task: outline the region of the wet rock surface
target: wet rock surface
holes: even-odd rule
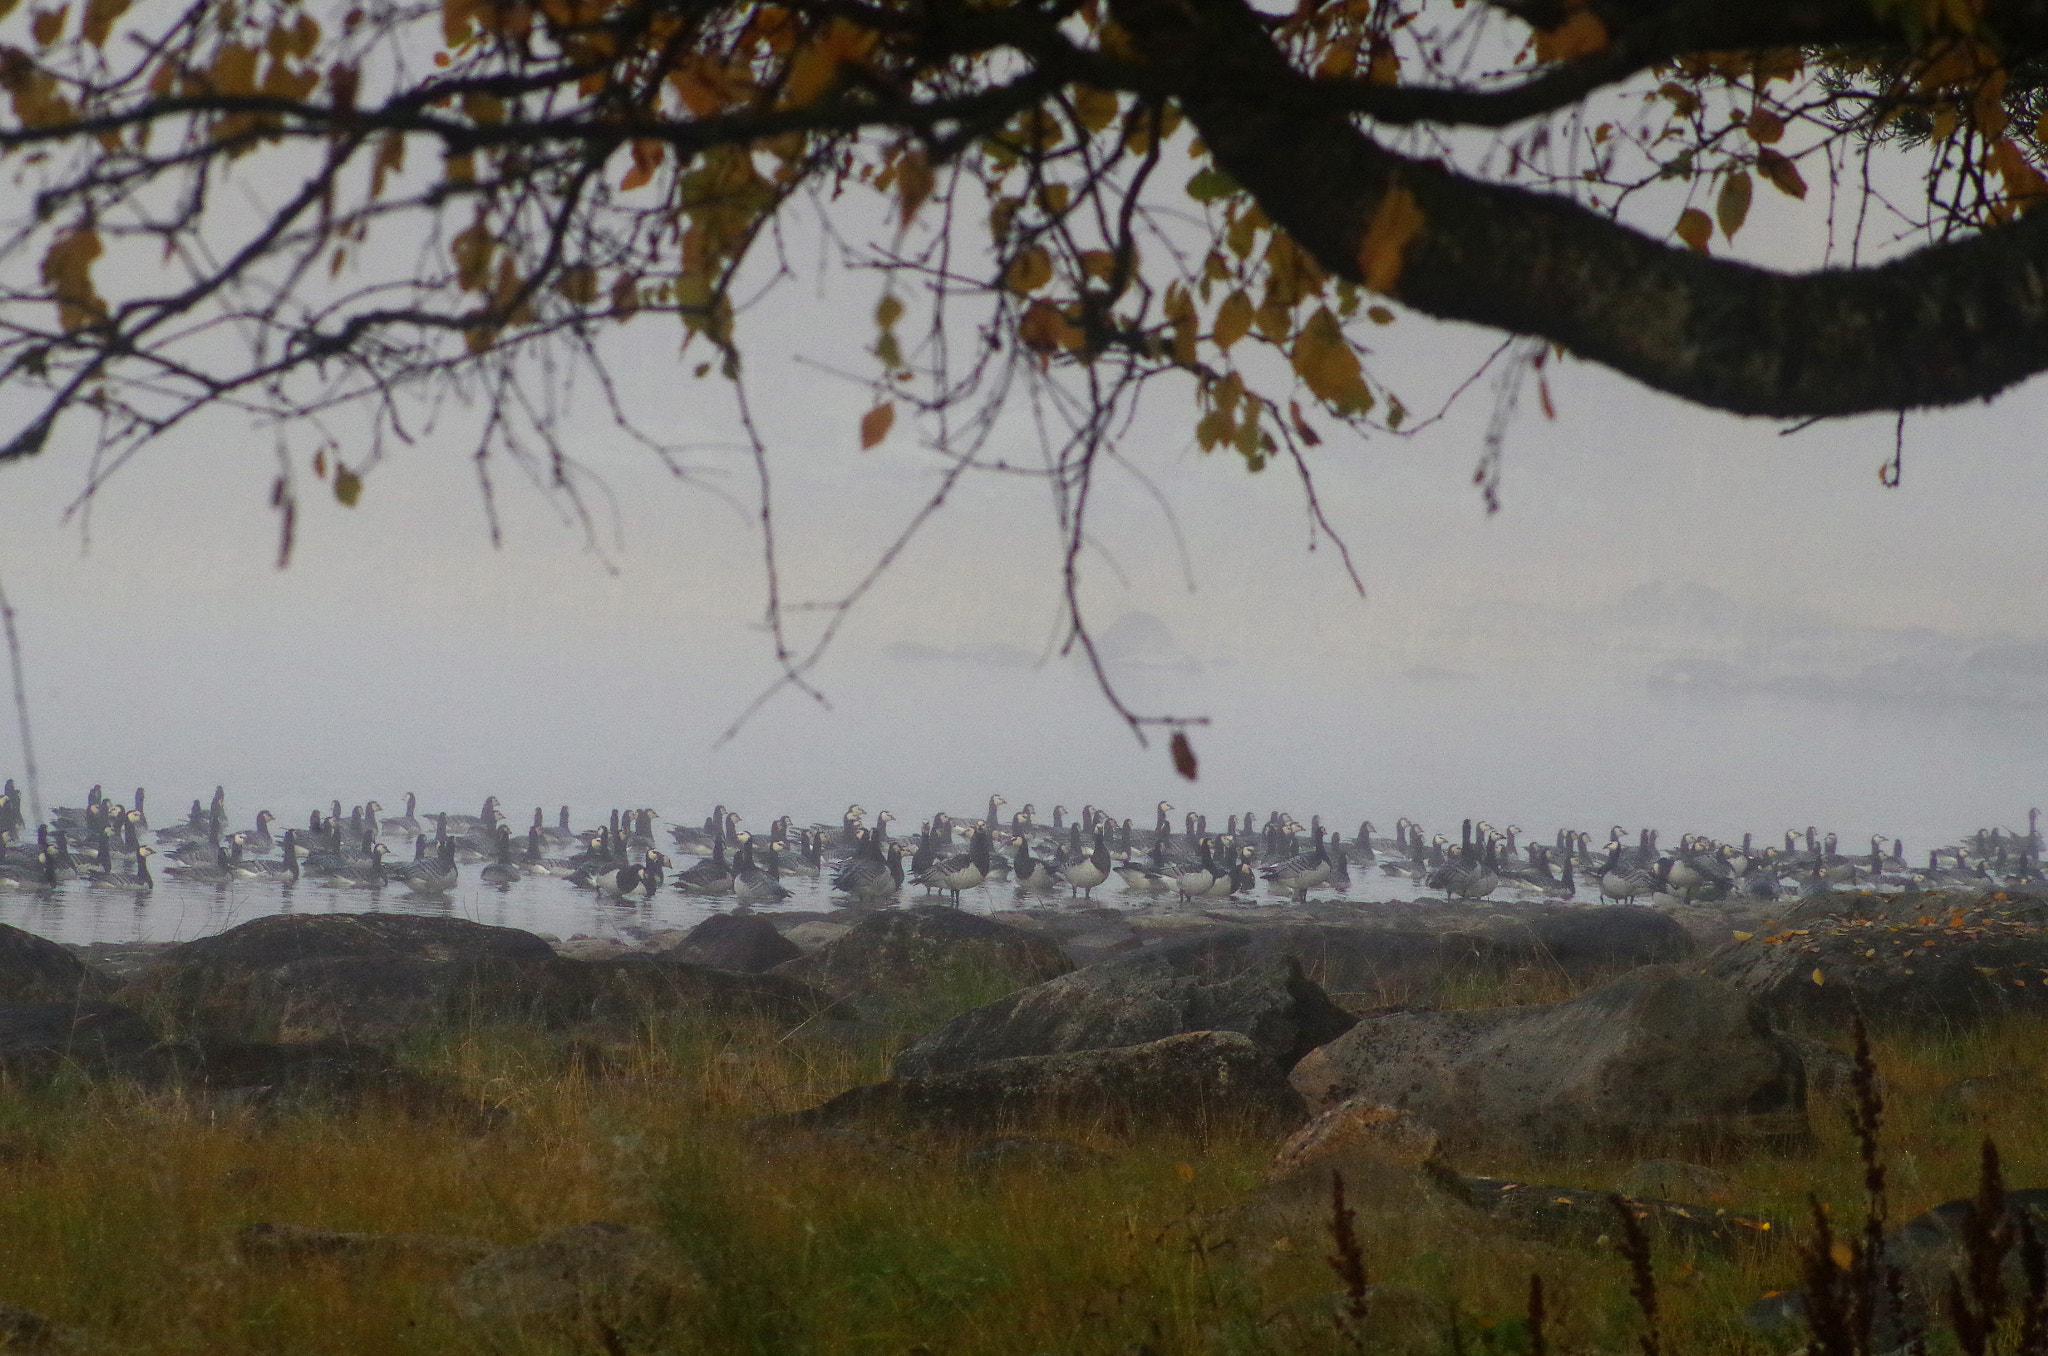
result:
[[[901,994],[957,982],[999,982],[1021,987],[1053,978],[1073,968],[1056,944],[1044,936],[980,915],[941,905],[916,905],[867,914],[841,935],[805,955],[776,966],[773,973],[798,979],[840,995]]]
[[[1772,1028],[1763,1010],[1745,995],[1678,966],[1645,967],[1567,1002],[1510,1008],[1412,1012],[1367,1019],[1297,1064],[1291,1080],[1315,1110],[1358,1097],[1413,1112],[1458,1147],[1501,1147],[1542,1152],[1649,1141],[1797,1145],[1806,1138],[1804,1068],[1798,1052]]]
[[[116,983],[103,972],[84,963],[72,950],[28,931],[0,923],[0,1005],[13,1005],[105,999],[115,990]]]
[[[783,936],[772,921],[761,915],[715,914],[692,929],[678,944],[662,953],[665,958],[734,972],[759,973],[804,955],[803,948]]]
[[[811,1109],[764,1122],[768,1129],[811,1129],[841,1126],[888,1126],[952,1133],[977,1133],[1044,1124],[1080,1123],[1123,1132],[1137,1127],[1291,1129],[1304,1118],[1304,1102],[1252,1040],[1236,1032],[1199,1031],[1137,1045],[1005,1059],[958,1072],[857,1086]]]

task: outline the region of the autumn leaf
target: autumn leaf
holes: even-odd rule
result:
[[[1212,338],[1218,348],[1226,351],[1249,332],[1253,316],[1253,307],[1248,297],[1240,289],[1230,293],[1219,307],[1215,317]]]
[[[1752,200],[1753,186],[1749,172],[1737,169],[1725,177],[1716,201],[1716,215],[1725,237],[1732,238],[1744,223]]]
[[[1785,128],[1784,119],[1767,108],[1758,107],[1752,111],[1747,120],[1746,130],[1751,139],[1760,145],[1776,143],[1782,138]]]
[[[1176,730],[1170,741],[1170,753],[1176,773],[1191,782],[1198,779],[1198,761],[1185,731]],[[1184,1175],[1191,1179],[1193,1174],[1191,1169]]]
[[[103,47],[111,33],[114,22],[128,9],[131,0],[88,0],[83,17],[81,35],[95,47]]]
[[[1027,295],[1048,283],[1053,275],[1052,263],[1045,249],[1037,245],[1017,253],[1005,271],[1005,284],[1014,294]]]
[[[1374,291],[1392,294],[1403,267],[1405,250],[1425,225],[1425,216],[1410,191],[1397,181],[1384,194],[1362,239],[1358,251],[1358,260],[1363,282]]]
[[[1041,355],[1048,355],[1061,349],[1079,348],[1084,338],[1078,327],[1071,324],[1059,307],[1043,298],[1032,302],[1019,322],[1019,338],[1026,348]]]
[[[895,414],[893,403],[885,401],[875,406],[862,417],[859,430],[862,450],[872,449],[886,438],[893,425]]]
[[[1357,358],[1333,313],[1321,306],[1302,327],[1290,354],[1294,369],[1313,394],[1340,413],[1358,413],[1369,409],[1374,402]]]
[[[1537,60],[1545,62],[1564,62],[1596,53],[1607,47],[1610,37],[1604,23],[1590,8],[1579,8],[1560,25],[1535,33],[1534,43]]]
[[[1780,191],[1795,198],[1804,199],[1807,187],[1795,164],[1787,157],[1774,149],[1765,148],[1758,151],[1756,164],[1759,172]]]
[[[42,277],[58,307],[60,323],[67,334],[105,320],[107,312],[90,276],[91,267],[104,250],[96,231],[88,227],[65,232],[54,241],[46,253],[41,267]]]
[[[936,185],[936,175],[928,157],[922,149],[913,149],[905,154],[897,170],[896,182],[899,222],[906,226],[913,220]]]
[[[360,498],[362,487],[362,481],[360,475],[347,467],[337,464],[333,488],[336,499],[345,506],[354,507]]]
[[[1713,223],[1704,212],[1696,208],[1687,208],[1680,215],[1675,230],[1680,239],[1692,250],[1701,254],[1707,254],[1713,228]]]

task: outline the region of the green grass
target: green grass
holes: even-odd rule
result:
[[[657,1023],[608,1051],[611,1073],[590,1077],[549,1039],[487,1028],[417,1039],[407,1062],[451,1077],[507,1114],[490,1130],[373,1111],[263,1116],[124,1089],[73,1084],[0,1094],[0,1300],[85,1329],[124,1351],[242,1353],[484,1352],[486,1337],[453,1318],[441,1295],[446,1273],[415,1265],[274,1267],[242,1264],[229,1247],[235,1230],[256,1220],[345,1229],[457,1234],[514,1244],[561,1225],[603,1218],[665,1230],[711,1281],[706,1304],[673,1334],[676,1351],[774,1354],[987,1353],[992,1356],[1343,1351],[1322,1299],[1335,1288],[1323,1235],[1289,1252],[1216,1246],[1216,1216],[1259,1185],[1274,1145],[1242,1134],[1116,1140],[1082,1126],[1070,1135],[1107,1155],[1094,1167],[979,1174],[959,1166],[948,1144],[916,1144],[929,1161],[835,1149],[775,1152],[749,1118],[802,1107],[884,1072],[902,1031],[872,1024],[859,1036],[680,1021]],[[1372,1280],[1391,1287],[1376,1350],[1519,1355],[1528,1276],[1540,1271],[1550,1294],[1552,1351],[1634,1351],[1638,1321],[1623,1262],[1609,1251],[1498,1237],[1441,1212],[1383,1219],[1362,1201],[1361,1240]],[[1885,1136],[1899,1218],[1974,1187],[1977,1144],[1995,1136],[2014,1186],[2048,1182],[2048,1146],[2036,1132],[2045,1030],[2033,1021],[1956,1036],[1887,1036],[1877,1043],[1891,1110]],[[1749,1301],[1796,1278],[1792,1227],[1739,1256],[1657,1257],[1667,1351],[1767,1354],[1797,1345],[1751,1335],[1735,1320]],[[1735,1184],[1731,1205],[1800,1225],[1810,1191],[1856,1221],[1859,1171],[1840,1107],[1816,1103],[1817,1154],[1718,1163]],[[1533,1162],[1504,1156],[1457,1166],[1537,1182],[1606,1188],[1630,1166],[1628,1158]],[[1960,1077],[2005,1069],[2021,1090],[1965,1121],[1938,1113],[1935,1093]]]

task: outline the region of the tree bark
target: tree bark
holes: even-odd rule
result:
[[[1486,182],[1382,148],[1341,110],[1314,107],[1297,74],[1241,0],[1112,0],[1113,12],[1148,56],[1170,72],[1181,105],[1221,167],[1247,189],[1265,212],[1334,274],[1363,282],[1360,249],[1376,213],[1397,188],[1411,194],[1424,219],[1387,291],[1420,312],[1544,338],[1679,398],[1737,413],[1795,419],[1942,405],[1987,397],[2048,367],[2048,210],[1959,242],[1931,245],[1884,265],[1786,274],[1707,256],[1650,237],[1560,198]],[[2014,23],[2039,17],[2028,4],[2014,6]]]

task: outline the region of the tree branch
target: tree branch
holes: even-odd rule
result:
[[[1174,75],[1176,95],[1216,159],[1323,267],[1354,281],[1366,281],[1359,254],[1371,222],[1395,190],[1411,195],[1425,223],[1405,248],[1392,293],[1421,312],[1542,337],[1663,391],[1730,412],[1780,417],[1825,416],[1950,404],[1989,396],[2048,367],[2048,211],[1958,243],[1931,246],[1881,266],[1790,275],[1703,256],[1666,244],[1563,199],[1482,181],[1386,150],[1335,110],[1307,112],[1291,88],[1305,83],[1240,0],[1112,0],[1112,10],[1150,57]],[[2012,5],[2015,22],[2042,7]]]

